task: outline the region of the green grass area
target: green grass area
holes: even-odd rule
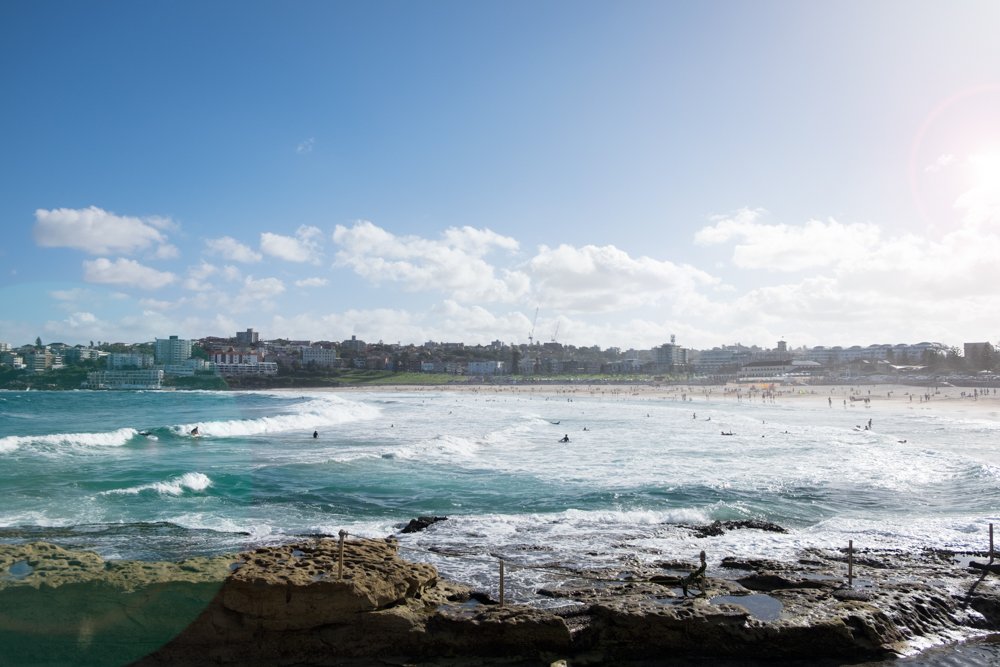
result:
[[[337,375],[342,384],[351,385],[391,385],[395,384],[414,385],[440,385],[452,383],[466,383],[466,377],[443,373],[427,373],[357,370],[346,370]]]

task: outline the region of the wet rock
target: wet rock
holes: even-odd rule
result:
[[[719,536],[723,535],[726,531],[745,529],[761,530],[769,532],[786,533],[786,529],[774,523],[758,520],[744,520],[722,521],[718,520],[710,524],[701,526],[689,526],[694,532],[695,537],[700,538]]]
[[[431,525],[440,521],[447,520],[448,517],[428,516],[424,516],[412,519],[400,530],[400,533],[409,533],[418,532],[424,530]]]

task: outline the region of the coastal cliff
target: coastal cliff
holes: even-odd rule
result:
[[[395,539],[345,541],[342,570],[337,539],[316,539],[228,556],[163,563],[103,560],[97,555],[40,542],[0,546],[0,643],[10,664],[168,665],[249,664],[311,665],[432,663],[447,664],[547,664],[564,659],[570,664],[627,663],[669,657],[875,659],[1000,628],[1000,589],[993,575],[964,556],[942,552],[858,554],[854,561],[861,574],[851,589],[844,586],[845,553],[805,551],[798,563],[726,560],[709,571],[703,596],[695,585],[686,597],[680,583],[690,564],[666,561],[625,571],[575,573],[574,583],[537,591],[555,603],[549,611],[521,605],[500,605],[462,585],[442,580],[433,566],[401,560]]]

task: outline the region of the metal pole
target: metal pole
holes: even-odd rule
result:
[[[848,557],[848,587],[853,589],[853,540],[849,540]]]
[[[339,532],[339,547],[338,570],[338,580],[343,580],[344,555],[344,548],[345,538],[348,533],[342,529]]]
[[[500,607],[503,607],[505,603],[505,566],[504,561],[501,557],[499,560],[499,603]]]
[[[994,526],[991,522],[989,525],[989,559],[991,563],[994,559]]]

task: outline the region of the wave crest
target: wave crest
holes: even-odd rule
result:
[[[310,432],[316,429],[352,422],[377,418],[381,411],[377,407],[330,396],[309,400],[295,407],[295,413],[241,420],[237,419],[177,425],[170,428],[173,433],[184,436],[189,435],[192,429],[198,427],[198,435],[216,437],[243,437],[282,432],[305,431]]]
[[[125,445],[139,433],[135,428],[124,427],[114,431],[99,433],[70,433],[28,436],[7,436],[0,439],[0,453],[11,452],[23,446],[31,446],[54,447],[60,446],[77,448],[82,447],[116,447]]]
[[[197,492],[203,491],[212,485],[212,480],[205,474],[198,472],[190,472],[166,481],[156,482],[123,489],[114,489],[102,492],[101,495],[136,495],[145,491],[151,491],[163,495],[180,496],[187,490]]]

